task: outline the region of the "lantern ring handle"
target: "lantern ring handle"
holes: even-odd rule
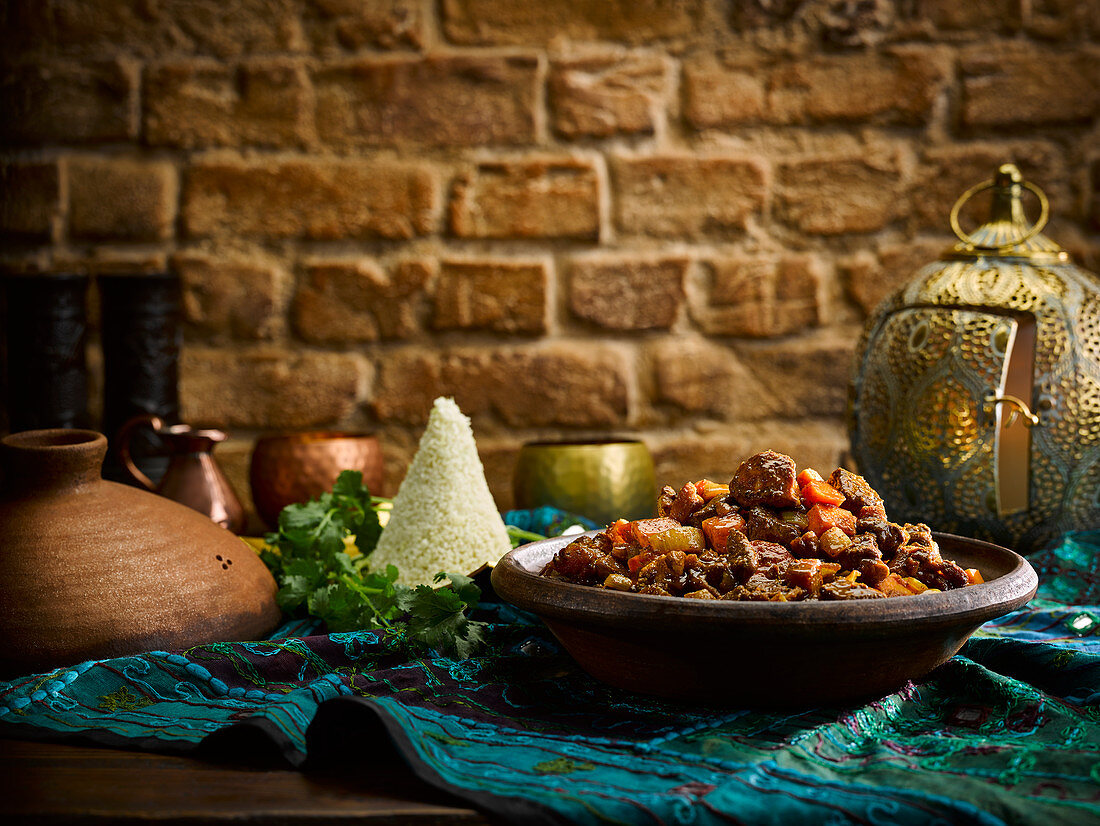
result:
[[[1038,220],[1020,237],[995,249],[1007,249],[1021,244],[1029,240],[1039,233],[1046,225],[1049,218],[1049,202],[1043,191],[1035,185],[1025,180],[1017,184],[1033,193],[1040,203],[1040,214]],[[971,235],[963,230],[959,222],[959,213],[963,205],[973,196],[985,190],[993,188],[996,184],[995,180],[991,179],[972,187],[962,194],[955,203],[950,214],[950,226],[957,237],[962,241],[972,247],[978,247]]]

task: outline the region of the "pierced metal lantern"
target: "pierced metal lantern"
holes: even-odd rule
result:
[[[924,521],[938,530],[987,539],[1028,554],[1055,542],[1065,531],[1100,527],[1100,278],[1074,265],[1061,247],[1041,234],[1050,210],[1045,195],[1008,163],[993,178],[964,192],[952,210],[949,223],[961,241],[879,306],[867,322],[857,355],[849,405],[849,425],[853,456],[861,472],[883,496],[895,521]],[[959,209],[971,196],[989,189],[993,195],[989,221],[969,234],[959,226]],[[1032,225],[1025,215],[1021,199],[1025,189],[1037,196],[1040,216]]]

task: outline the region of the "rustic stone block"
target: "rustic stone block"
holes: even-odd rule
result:
[[[611,345],[558,342],[527,347],[490,349],[424,350],[420,349],[392,352],[381,362],[373,399],[373,410],[380,420],[419,424],[426,422],[433,398],[443,395],[452,396],[466,414],[475,418],[495,415],[508,427],[605,427],[625,425],[628,412],[630,362],[624,349]]]
[[[566,139],[610,137],[653,134],[664,115],[664,108],[670,95],[672,70],[668,61],[656,53],[612,52],[556,59],[551,63],[548,90],[552,126],[555,132]]]
[[[825,279],[825,267],[820,258],[806,253],[778,256],[754,256],[719,258],[710,262],[705,305],[697,310],[696,315],[700,325],[708,334],[753,337],[769,337],[799,332],[820,325],[824,314],[823,283]]]
[[[601,256],[574,259],[569,286],[569,307],[574,315],[608,329],[621,330],[669,329],[676,320],[685,297],[684,282],[688,261],[683,258],[644,259]]]
[[[777,402],[773,415],[779,419],[842,417],[846,410],[848,385],[855,352],[855,341],[820,335],[809,337],[738,345],[735,349],[738,357],[754,375],[767,394]]]
[[[406,239],[429,233],[435,225],[439,201],[438,180],[429,168],[418,164],[327,159],[293,160],[250,160],[220,155],[199,158],[188,170],[184,185],[183,218],[188,233],[198,236],[230,234],[276,237],[303,237],[313,239],[368,238]]]
[[[437,330],[458,329],[516,333],[539,333],[546,331],[547,293],[549,278],[549,261],[506,261],[502,260],[456,261],[442,262],[435,294],[432,325]]]
[[[301,146],[308,143],[313,133],[311,96],[308,78],[303,63],[292,60],[254,60],[237,66],[211,61],[179,61],[154,65],[145,73],[145,139],[152,144],[184,147],[235,146],[249,145],[279,147]]]
[[[907,243],[884,245],[876,255],[866,249],[839,261],[837,267],[846,293],[861,309],[865,315],[871,314],[881,302],[915,277],[920,268],[940,259],[950,245],[946,239],[932,240],[917,240]]]
[[[474,170],[459,177],[455,184],[451,206],[451,226],[456,236],[469,238],[528,238],[551,237],[594,239],[599,235],[599,180],[595,169],[591,163],[565,158],[545,158],[480,163]]]
[[[987,39],[993,34],[1011,34],[1019,31],[1022,24],[1020,0],[991,0],[981,3],[959,3],[952,0],[923,0],[920,7],[921,16],[926,19],[942,34],[954,35],[963,34],[975,39]]]
[[[1001,43],[995,50],[984,44],[964,50],[959,60],[962,83],[961,123],[969,127],[1025,126],[1085,123],[1100,114],[1100,46],[1081,46],[1070,49],[1044,49],[1021,43]]]
[[[336,425],[356,409],[360,387],[366,385],[369,369],[364,360],[354,355],[268,348],[240,351],[188,346],[181,354],[180,375],[181,416],[185,421],[220,427],[263,428],[301,428]]]
[[[8,238],[24,241],[47,241],[51,238],[55,221],[59,221],[60,197],[59,169],[56,162],[23,162],[0,160],[0,234]]]
[[[688,413],[701,413],[732,421],[750,421],[765,418],[773,411],[773,402],[756,379],[729,348],[698,339],[668,338],[655,343],[651,346],[655,381],[655,398],[660,403],[666,403]]]
[[[754,158],[662,155],[658,156],[618,156],[613,163],[613,186],[616,197],[618,226],[623,232],[678,237],[695,237],[723,233],[744,228],[748,220],[763,210],[767,189],[767,172],[763,161]]]
[[[870,232],[881,229],[899,216],[900,170],[888,160],[883,161],[855,158],[830,158],[796,161],[782,164],[778,170],[776,190],[776,213],[784,221],[804,233],[827,235]]]
[[[938,47],[896,47],[888,51],[812,57],[783,63],[762,72],[759,64],[740,58],[725,66],[709,55],[685,65],[685,117],[697,128],[724,127],[756,122],[784,125],[823,122],[867,122],[883,124],[921,125],[929,121],[934,103],[951,73],[951,55]]]
[[[69,230],[72,237],[80,239],[111,239],[152,242],[173,237],[179,190],[178,177],[174,166],[171,162],[102,157],[80,157],[68,159],[69,203]]]
[[[305,10],[305,28],[315,50],[323,54],[344,50],[357,51],[366,48],[390,50],[422,49],[425,44],[427,22],[423,4],[415,0],[393,0],[365,3],[360,0],[312,0]]]
[[[639,43],[687,35],[698,25],[703,8],[703,0],[635,0],[629,3],[592,2],[588,0],[558,0],[551,4],[532,3],[527,0],[444,0],[441,10],[442,29],[451,42],[466,45],[542,45],[558,37],[576,41],[621,41]]]
[[[367,259],[351,260],[316,260],[307,263],[305,280],[294,299],[292,310],[295,330],[303,340],[314,343],[343,343],[408,338],[418,330],[418,310],[424,299],[424,289],[432,273],[432,265],[423,261],[403,261],[386,273],[375,261]]]
[[[375,146],[407,143],[444,146],[510,145],[532,143],[535,138],[535,117],[538,59],[526,56],[446,56],[417,59],[366,59],[329,65],[315,72],[317,130],[322,140],[337,147]]]
[[[1100,232],[1100,156],[1092,160],[1089,167],[1090,187],[1090,192],[1088,216],[1090,227],[1094,232]]]
[[[60,62],[4,67],[0,76],[0,110],[5,114],[0,120],[0,141],[21,144],[50,143],[72,144],[98,141],[131,140],[137,137],[136,113],[138,89],[137,70],[132,64],[120,61],[95,61],[86,63]]]
[[[1100,0],[1034,0],[1024,5],[1024,23],[1026,31],[1035,37],[1052,40],[1075,40],[1083,35],[1091,35],[1095,40],[1100,33]]]
[[[949,223],[950,212],[957,199],[972,186],[992,178],[1000,165],[1011,161],[1020,168],[1026,179],[1040,185],[1054,204],[1061,204],[1065,211],[1074,200],[1069,187],[1064,152],[1055,144],[1039,141],[1014,141],[958,144],[926,150],[914,179],[911,197],[913,223],[917,229],[929,229],[948,234],[944,238],[951,239]],[[973,229],[986,220],[989,200],[988,193],[974,197],[969,209],[965,207],[960,217],[964,228]],[[1031,195],[1025,195],[1025,208],[1031,215],[1038,215]]]
[[[159,0],[155,3],[122,3],[115,0],[65,0],[48,5],[48,14],[42,30],[48,40],[67,52],[94,55],[106,53],[124,54],[144,58],[156,58],[166,53],[210,55],[224,58],[256,53],[265,54],[293,51],[302,48],[301,26],[298,17],[298,3],[292,0]]]
[[[226,257],[191,252],[174,256],[173,265],[181,279],[185,320],[194,328],[205,333],[243,339],[270,339],[282,332],[285,325],[284,314],[290,287],[288,273],[276,264],[263,260]]]

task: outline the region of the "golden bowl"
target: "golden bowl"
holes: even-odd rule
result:
[[[654,516],[657,488],[653,458],[644,443],[632,440],[600,440],[571,442],[536,442],[525,444],[518,454],[513,481],[516,508],[532,508],[546,505],[584,516],[600,524],[608,524],[619,518],[636,519]]]
[[[289,504],[308,501],[331,489],[342,470],[360,470],[363,474],[363,481],[373,495],[381,495],[384,465],[381,446],[377,436],[365,433],[330,431],[309,431],[264,436],[258,439],[252,454],[250,466],[250,481],[254,505],[258,514],[269,527],[276,528],[280,511]]]

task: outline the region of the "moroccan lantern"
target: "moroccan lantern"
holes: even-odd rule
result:
[[[986,539],[1028,553],[1052,544],[1065,531],[1100,528],[1100,278],[1076,266],[1061,247],[1040,233],[1050,213],[1046,196],[1013,165],[1004,164],[992,179],[965,191],[950,213],[950,224],[961,241],[881,304],[868,320],[857,353],[848,411],[853,458],[870,483],[883,495],[894,521],[926,522],[938,530]],[[989,190],[992,197],[989,221],[968,234],[959,224],[959,209],[971,196]],[[1038,198],[1041,214],[1033,224],[1026,217],[1021,200],[1026,189]]]

